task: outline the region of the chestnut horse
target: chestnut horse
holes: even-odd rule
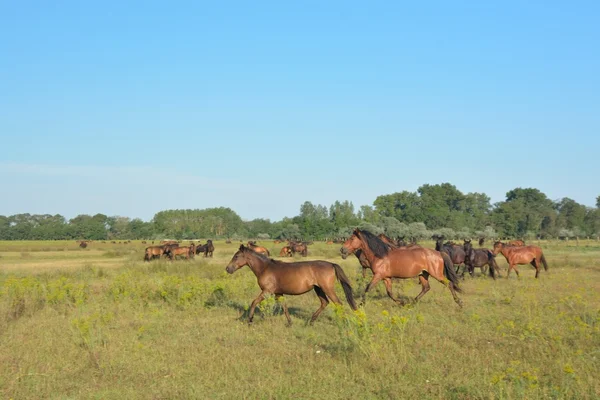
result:
[[[182,256],[187,259],[191,259],[190,258],[192,254],[192,246],[183,246],[179,247],[170,247],[168,251],[168,255],[171,260],[175,260],[177,256]],[[166,249],[164,253],[167,253]]]
[[[525,246],[525,242],[522,240],[512,240],[507,243],[511,246]]]
[[[269,250],[264,247],[256,245],[254,241],[248,241],[248,247],[252,249],[254,251],[258,253],[262,254],[266,256],[270,256],[270,254]]]
[[[284,246],[281,250],[279,254],[280,257],[292,257],[292,251],[289,246]]]
[[[501,252],[509,264],[509,268],[507,274],[507,279],[512,268],[519,277],[519,273],[515,265],[531,264],[536,270],[535,278],[538,278],[540,270],[540,261],[543,265],[545,270],[549,269],[541,248],[537,246],[533,246],[513,247],[505,244],[500,241],[494,242],[493,252],[494,256]]]
[[[277,299],[285,295],[301,295],[314,289],[321,302],[321,307],[311,316],[311,325],[328,304],[330,300],[339,305],[341,303],[335,291],[334,285],[336,278],[341,284],[349,304],[353,311],[357,309],[349,280],[340,266],[336,264],[319,260],[287,263],[271,259],[244,246],[242,244],[227,266],[226,271],[231,274],[246,265],[251,269],[256,276],[261,292],[257,298],[252,301],[249,311],[249,323],[252,323],[256,306],[264,299],[265,295],[274,294]],[[283,302],[283,309],[289,325],[292,323],[286,304]]]
[[[368,260],[374,275],[371,281],[365,289],[365,294],[376,285],[379,281],[384,280],[388,296],[397,303],[403,305],[404,303],[393,296],[392,287],[392,278],[400,278],[404,279],[418,276],[422,286],[422,290],[414,300],[416,302],[431,289],[428,280],[430,276],[448,286],[456,303],[462,307],[462,303],[455,293],[463,291],[459,288],[458,279],[450,257],[446,254],[418,246],[395,249],[391,249],[377,237],[370,232],[355,229],[351,237],[345,242],[340,250],[344,259],[351,253],[361,248]]]

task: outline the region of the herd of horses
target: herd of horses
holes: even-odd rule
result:
[[[412,243],[391,239],[384,235],[377,236],[366,230],[355,229],[350,237],[344,241],[340,250],[340,256],[344,259],[354,253],[363,268],[363,277],[366,270],[371,269],[373,276],[363,292],[362,304],[366,302],[366,294],[376,286],[380,281],[384,282],[387,294],[396,304],[405,305],[407,301],[395,297],[392,290],[392,279],[418,278],[422,287],[421,292],[411,301],[416,302],[430,290],[429,278],[433,278],[447,287],[456,303],[462,308],[462,301],[456,293],[462,293],[458,273],[461,264],[473,275],[474,268],[488,267],[490,276],[495,279],[500,270],[495,261],[495,255],[502,254],[509,264],[507,278],[512,270],[519,275],[516,265],[531,264],[536,270],[535,278],[538,278],[541,264],[547,270],[548,266],[541,248],[537,246],[525,245],[524,241],[514,241],[507,243],[496,241],[492,250],[482,248],[474,249],[470,240],[465,240],[462,247],[451,242],[443,242],[443,238],[437,237],[435,250]],[[252,323],[256,306],[268,295],[274,295],[277,300],[285,295],[299,295],[314,290],[321,304],[310,319],[311,325],[330,301],[340,305],[341,303],[334,289],[336,279],[341,283],[347,302],[353,310],[357,309],[351,284],[343,270],[338,264],[321,260],[293,262],[285,262],[270,258],[268,250],[249,241],[248,246],[241,245],[226,267],[226,271],[231,274],[247,265],[256,276],[261,292],[252,302],[249,309],[248,322]],[[283,308],[288,324],[292,323],[287,307],[283,302]],[[289,255],[282,250],[281,256]],[[478,243],[483,246],[483,240]]]
[[[396,298],[392,290],[392,279],[419,278],[421,291],[411,302],[418,302],[430,289],[429,279],[433,278],[447,287],[456,303],[462,308],[462,301],[457,294],[462,292],[460,281],[467,271],[473,277],[475,267],[496,280],[501,271],[494,257],[501,253],[508,262],[507,279],[512,269],[518,275],[517,265],[531,264],[535,269],[537,279],[542,266],[547,271],[548,266],[541,248],[537,246],[527,245],[521,239],[507,242],[495,241],[492,249],[483,248],[484,240],[479,240],[479,248],[474,248],[470,239],[465,239],[463,244],[459,245],[440,236],[433,236],[436,241],[435,249],[426,248],[413,241],[407,243],[404,238],[392,239],[383,234],[375,235],[368,231],[356,228],[348,239],[341,241],[340,255],[344,260],[352,254],[358,259],[364,279],[368,269],[373,274],[362,295],[362,305],[366,300],[367,293],[382,280],[388,296],[398,305],[405,305],[408,300]],[[242,244],[226,267],[226,271],[231,274],[247,265],[256,276],[261,292],[252,302],[249,309],[248,322],[252,323],[256,306],[268,295],[274,295],[277,300],[285,295],[299,295],[314,290],[321,303],[310,319],[311,325],[330,301],[341,304],[333,286],[336,280],[341,283],[347,302],[354,311],[358,308],[350,281],[339,264],[321,260],[287,262],[273,259],[268,249],[249,240],[246,245]],[[215,249],[211,239],[204,244],[184,246],[175,241],[163,241],[162,245],[146,247],[144,260],[149,261],[163,257],[172,260],[180,258],[189,259],[200,254],[211,258]],[[309,242],[291,240],[280,250],[279,257],[291,257],[297,254],[307,258]],[[292,322],[286,304],[282,305],[288,324]],[[326,241],[330,245],[336,242]]]
[[[162,257],[172,260],[179,258],[188,259],[192,259],[197,255],[204,254],[204,257],[213,257],[214,247],[212,240],[207,240],[207,243],[202,245],[196,245],[192,242],[189,246],[181,246],[177,241],[165,241],[160,245],[146,247],[143,260],[148,262],[154,259],[159,259]]]

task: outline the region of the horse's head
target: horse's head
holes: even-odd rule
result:
[[[464,243],[463,248],[466,253],[468,253],[472,248],[471,240],[469,239],[464,239]]]
[[[346,259],[349,255],[353,253],[358,249],[362,247],[362,241],[360,237],[360,233],[357,228],[353,233],[343,244],[340,250],[341,255],[343,259]]]
[[[494,243],[493,250],[493,254],[496,255],[501,252],[504,246],[504,245],[501,241],[497,241]]]
[[[242,244],[239,249],[234,255],[229,263],[226,268],[226,271],[230,274],[232,274],[239,269],[248,264],[247,253],[249,251],[251,251]]]

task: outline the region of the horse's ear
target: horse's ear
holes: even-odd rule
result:
[[[245,246],[242,244],[241,244],[239,249],[240,251],[244,251],[245,250]]]

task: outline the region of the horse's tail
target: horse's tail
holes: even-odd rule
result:
[[[440,252],[443,259],[444,265],[444,273],[447,279],[453,284],[454,288],[457,292],[462,293],[462,289],[459,287],[458,276],[455,271],[453,263],[449,255],[444,252]]]
[[[494,254],[490,251],[487,251],[489,268],[489,274],[492,278],[496,279],[496,270],[498,267],[496,263]]]
[[[357,306],[353,296],[352,289],[350,282],[348,278],[341,267],[337,264],[333,264],[334,269],[335,271],[336,277],[341,284],[343,288],[346,298],[350,306],[353,310],[357,310]]]
[[[540,260],[543,264],[544,268],[547,272],[548,269],[548,266],[544,255],[543,254],[542,252]]]

